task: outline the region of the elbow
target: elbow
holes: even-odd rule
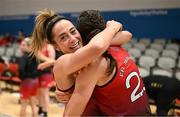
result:
[[[133,34],[129,32],[129,37],[131,41],[133,35],[131,35]]]
[[[94,53],[95,54],[100,55],[105,52],[108,47],[107,45],[107,47],[97,43],[98,44],[94,45],[93,49],[92,49]]]
[[[87,51],[89,54],[87,55],[92,56],[96,57],[95,56],[97,57],[101,55],[108,47],[108,45],[106,48],[106,45],[101,43],[98,41],[95,42],[97,43],[92,43],[87,45],[86,48],[87,46]]]
[[[129,40],[131,40],[133,35],[132,34],[132,33],[128,31],[124,31],[125,34]]]

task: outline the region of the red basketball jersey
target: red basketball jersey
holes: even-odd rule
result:
[[[41,51],[44,56],[49,57],[48,47],[48,43],[47,45],[46,43]]]
[[[150,109],[149,107],[148,100],[143,82],[141,77],[140,76],[138,68],[134,62],[129,56],[127,52],[123,48],[119,47],[110,47],[109,50],[108,50],[117,62],[117,68],[116,73],[112,79],[112,80],[103,86],[96,86],[95,90],[95,97],[96,103],[98,106],[101,112],[105,115],[115,116],[132,115],[146,115],[150,113]]]

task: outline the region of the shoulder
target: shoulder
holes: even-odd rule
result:
[[[92,62],[91,63],[89,67],[91,67],[96,70],[97,73],[98,71],[98,74],[105,74],[108,67],[108,63],[109,63],[107,59],[103,57],[99,57],[99,58],[95,60]]]
[[[61,56],[55,61],[53,69],[54,74],[55,73],[66,73],[67,69],[66,64],[67,63],[69,59],[68,58],[70,57],[67,57],[71,55],[70,54],[66,54]]]

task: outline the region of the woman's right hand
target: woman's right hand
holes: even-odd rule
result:
[[[54,65],[55,60],[49,60],[47,61],[46,61],[42,63],[39,64],[38,67],[39,70],[43,70],[48,67],[50,67]]]
[[[121,23],[113,20],[109,21],[107,21],[106,26],[107,27],[108,27],[112,28],[115,32],[116,33],[119,31],[121,31],[123,26],[122,25]]]
[[[56,99],[60,102],[64,104],[67,104],[71,96],[71,93],[67,92],[65,92],[59,91],[56,87],[55,95]]]

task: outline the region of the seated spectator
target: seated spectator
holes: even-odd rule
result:
[[[169,111],[175,104],[175,101],[178,97],[180,100],[180,81],[178,79],[174,78],[167,77],[167,76],[152,75],[150,76],[144,77],[143,80],[144,84],[146,88],[147,93],[149,97],[149,98],[154,100],[157,107],[157,108],[156,112],[158,116],[167,116]]]

